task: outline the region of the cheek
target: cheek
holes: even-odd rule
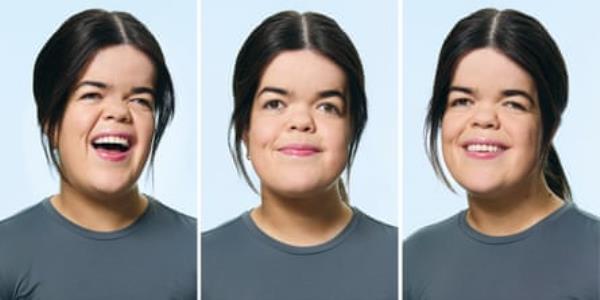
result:
[[[266,121],[261,118],[255,118],[251,123],[247,135],[247,141],[246,141],[248,149],[252,152],[264,148],[273,143],[277,139],[280,126],[279,126],[277,121],[275,120]]]
[[[518,122],[514,122],[511,129],[514,133],[513,136],[518,137],[518,140],[522,147],[524,153],[527,157],[532,158],[536,158],[540,156],[541,144],[541,130],[536,121],[529,121],[527,122],[520,122],[520,127]]]
[[[73,108],[70,108],[66,111],[60,126],[60,131],[58,132],[59,144],[59,150],[62,145],[70,145],[75,142],[82,141],[87,145],[87,138],[93,127],[95,122],[95,115],[93,111]]]
[[[451,145],[454,141],[454,140],[458,138],[460,132],[457,118],[451,116],[445,115],[442,120],[441,125],[440,132],[441,130],[442,151],[444,152],[448,150],[446,147]]]
[[[155,127],[154,115],[149,113],[139,114],[135,117],[135,121],[138,137],[145,143],[149,145],[153,139]]]
[[[344,121],[337,121],[333,122],[323,122],[319,125],[322,140],[326,148],[331,150],[334,155],[334,159],[344,162],[347,160],[348,152],[348,148],[351,138],[351,130],[348,122]]]

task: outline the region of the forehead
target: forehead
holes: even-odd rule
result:
[[[148,56],[136,48],[130,45],[117,45],[100,49],[91,59],[82,73],[80,81],[87,80],[92,80],[115,85],[129,85],[140,86],[138,85],[152,86],[154,81],[155,73],[154,66]]]
[[[284,51],[278,54],[266,67],[260,80],[259,89],[266,86],[274,86],[291,90],[293,92],[312,92],[333,89],[345,90],[346,82],[346,76],[342,69],[330,59],[313,50],[304,49],[302,50]]]
[[[533,95],[537,96],[535,84],[529,73],[505,55],[497,50],[492,48],[480,48],[472,51],[468,53],[459,61],[454,74],[451,85],[467,87],[482,92],[488,92],[492,93],[508,89],[517,89],[525,91]]]

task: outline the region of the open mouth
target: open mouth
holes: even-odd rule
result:
[[[130,142],[128,138],[120,136],[104,136],[97,138],[92,141],[92,145],[95,149],[100,150],[123,153],[128,151],[130,148]]]

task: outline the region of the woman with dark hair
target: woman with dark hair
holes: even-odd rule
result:
[[[363,70],[359,56],[350,39],[332,18],[319,14],[284,11],[271,16],[265,20],[250,34],[238,54],[233,77],[234,110],[232,114],[230,131],[233,135],[231,150],[236,166],[254,190],[243,161],[248,159],[260,180],[260,206],[215,229],[202,234],[202,299],[397,299],[397,230],[370,217],[350,205],[341,177],[344,168],[349,172],[367,117],[367,108]]]
[[[404,299],[599,299],[599,234],[600,226],[597,218],[579,210],[572,200],[570,188],[564,171],[552,142],[568,100],[568,78],[565,63],[555,41],[535,18],[514,10],[482,9],[460,20],[448,35],[441,49],[426,122],[427,152],[437,175],[452,189],[440,164],[437,149],[440,141],[446,167],[454,179],[467,193],[468,209],[446,220],[422,229],[407,239],[404,244]]]
[[[149,157],[151,167],[155,153],[165,129],[174,114],[174,96],[171,78],[158,42],[143,24],[129,13],[86,10],[71,17],[54,33],[40,51],[35,64],[33,86],[42,141],[48,159],[60,173],[60,189],[58,193],[0,223],[0,299],[196,299],[196,220],[164,206],[159,201],[139,192],[136,183]]]

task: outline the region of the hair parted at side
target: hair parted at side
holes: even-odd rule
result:
[[[42,143],[46,157],[56,168],[63,179],[66,179],[61,169],[55,143],[69,98],[78,81],[95,55],[104,48],[117,45],[131,45],[146,55],[154,65],[155,103],[155,128],[150,157],[150,166],[153,165],[156,150],[167,126],[173,117],[175,105],[173,84],[161,49],[158,42],[152,34],[142,23],[129,13],[123,12],[110,12],[98,9],[89,9],[76,14],[67,19],[50,38],[43,47],[37,57],[34,68],[33,83],[33,89],[37,110],[37,117],[40,130]]]
[[[555,194],[568,201],[572,200],[571,189],[557,153],[551,141],[560,124],[562,114],[567,106],[568,96],[568,76],[565,63],[558,46],[540,22],[534,18],[521,12],[509,9],[500,11],[496,9],[488,8],[479,10],[460,20],[447,36],[440,51],[434,83],[432,96],[429,103],[424,132],[428,157],[436,173],[452,191],[453,190],[440,164],[438,149],[438,137],[442,119],[445,112],[450,85],[459,62],[465,55],[474,50],[487,47],[495,49],[506,56],[526,71],[534,81],[538,94],[542,127],[541,149],[542,173],[549,187]]]
[[[242,146],[244,132],[249,128],[251,111],[257,89],[264,71],[271,61],[279,54],[284,51],[307,49],[315,51],[329,59],[342,69],[345,74],[349,93],[348,104],[350,116],[351,132],[350,142],[348,147],[347,174],[350,174],[351,166],[364,128],[367,120],[367,102],[365,88],[363,67],[359,56],[351,40],[334,20],[324,15],[312,12],[300,13],[293,11],[283,11],[267,18],[251,33],[242,46],[237,56],[233,79],[234,110],[231,116],[229,131],[229,137],[233,133],[233,140],[230,139],[229,148],[238,172],[242,174],[249,186],[255,191],[257,191],[249,177],[243,162]]]

